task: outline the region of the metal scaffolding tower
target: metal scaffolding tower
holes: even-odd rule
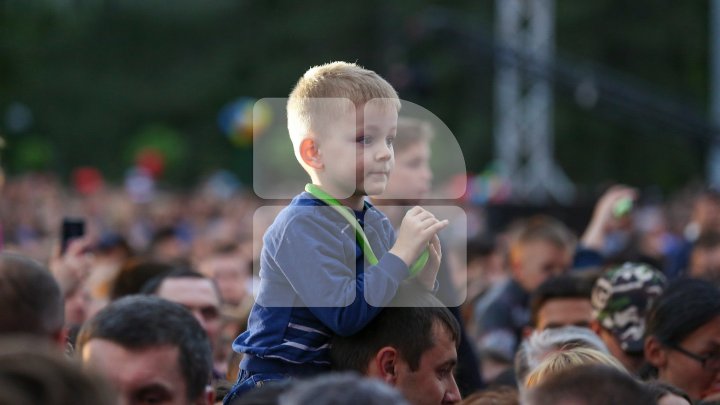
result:
[[[710,49],[709,53],[710,65],[710,120],[714,127],[707,159],[707,180],[709,184],[715,187],[720,187],[720,136],[717,132],[717,128],[720,127],[720,0],[712,0],[710,3],[710,22],[709,26],[710,36]]]
[[[553,157],[553,95],[550,69],[554,55],[554,0],[496,0],[496,38],[504,52],[496,60],[495,99],[495,140],[496,156],[501,174],[510,182],[514,199],[525,202],[541,203],[553,200],[562,203],[571,203],[574,193],[574,187],[562,170],[556,164]]]

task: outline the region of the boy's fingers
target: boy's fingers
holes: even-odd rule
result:
[[[419,206],[415,206],[408,210],[406,215],[416,215],[421,212],[426,210]]]
[[[436,259],[440,257],[440,254],[437,248],[434,244],[431,244],[429,247],[431,255]]]
[[[436,233],[431,240],[431,244],[438,252],[439,254],[441,251],[441,246],[439,238]]]
[[[437,218],[433,217],[428,217],[418,222],[420,223],[420,224],[426,227],[438,222]]]
[[[424,220],[428,218],[433,218],[434,216],[433,214],[428,211],[424,210],[417,212],[410,216],[415,220],[419,220],[420,221]]]
[[[447,220],[443,220],[435,223],[431,225],[427,228],[426,227],[425,232],[434,234],[443,229],[448,225],[449,221]]]

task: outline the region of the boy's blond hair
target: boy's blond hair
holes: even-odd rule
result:
[[[296,156],[302,165],[303,162],[299,155],[299,147],[302,140],[314,134],[322,133],[326,124],[330,123],[341,114],[347,113],[350,107],[360,108],[370,100],[379,99],[381,105],[394,107],[398,111],[400,104],[397,93],[389,83],[373,71],[365,69],[353,63],[341,62],[332,62],[310,68],[299,80],[289,96],[287,106],[288,129]],[[345,99],[350,101],[335,100],[331,99]]]
[[[597,364],[606,365],[627,373],[627,371],[620,362],[611,356],[594,349],[580,347],[576,347],[568,350],[560,350],[550,354],[533,370],[528,375],[524,384],[526,388],[531,388],[541,383],[550,377],[568,369],[584,365]]]

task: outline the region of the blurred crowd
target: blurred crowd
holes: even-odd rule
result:
[[[455,312],[466,348],[459,350],[455,379],[466,404],[556,403],[560,391],[567,398],[582,394],[580,387],[598,384],[600,374],[634,401],[613,403],[682,403],[720,399],[720,190],[693,186],[667,200],[646,202],[636,189],[616,184],[599,196],[585,228],[575,232],[558,220],[545,215],[516,218],[501,229],[491,229],[487,221],[487,207],[464,205],[469,224],[467,239],[450,230],[442,237],[447,251],[440,279],[451,283],[453,297],[462,296],[461,305],[447,304]],[[239,357],[232,349],[232,341],[244,330],[253,300],[253,286],[263,233],[273,219],[273,210],[257,210],[263,203],[239,187],[229,192],[208,179],[189,192],[155,191],[151,198],[138,200],[128,188],[105,185],[87,193],[65,187],[57,177],[46,173],[34,173],[7,179],[1,191],[0,333],[42,331],[70,354],[102,371],[111,362],[130,362],[126,348],[162,345],[179,346],[183,386],[188,390],[195,363],[184,353],[186,341],[198,340],[186,326],[173,333],[183,315],[150,295],[183,305],[199,325],[211,357],[212,389],[187,394],[219,402],[237,377]],[[69,402],[8,402],[0,395],[1,403],[106,403],[106,383],[60,362],[53,345],[21,339],[0,343],[0,387],[5,387],[13,373],[26,373],[12,357],[35,355],[39,369],[59,368],[63,378],[87,387],[89,402],[80,402],[81,391],[68,389]],[[340,372],[330,377],[296,383],[269,384],[253,403],[276,403],[278,396],[291,393],[296,403],[321,403],[318,392],[352,392],[357,403],[425,403],[400,390],[402,395]],[[30,319],[44,305],[52,305],[53,287],[45,284],[56,282],[60,325],[36,328],[10,320],[14,318]],[[61,223],[68,217],[84,220],[85,234],[62,245]],[[132,371],[115,366],[105,371],[116,391],[132,384]],[[172,396],[172,386],[132,394],[150,399],[126,403],[161,403]],[[170,360],[157,351],[142,357],[147,370]],[[24,287],[14,270],[30,274],[48,269],[52,281],[43,281],[37,273]],[[202,354],[201,343],[186,350]],[[665,397],[685,402],[654,402]],[[168,329],[147,337],[155,327]],[[167,333],[184,335],[168,341]],[[348,366],[343,371],[365,372]],[[32,387],[51,383],[37,380]]]

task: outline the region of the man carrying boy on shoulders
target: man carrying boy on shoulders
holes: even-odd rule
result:
[[[260,284],[256,303],[251,312],[247,330],[236,339],[233,345],[234,350],[244,354],[237,383],[224,402],[228,404],[248,390],[267,381],[327,372],[330,366],[329,350],[331,335],[349,336],[361,330],[393,299],[401,282],[415,274],[416,281],[428,290],[433,290],[441,256],[440,245],[436,233],[448,225],[421,207],[411,208],[403,219],[396,238],[392,225],[383,214],[366,201],[365,196],[383,193],[394,164],[393,144],[400,102],[392,86],[375,73],[354,64],[335,62],[309,69],[298,82],[288,100],[288,127],[296,157],[313,181],[279,214],[264,236],[260,264]],[[426,258],[426,264],[416,262],[422,256]]]

